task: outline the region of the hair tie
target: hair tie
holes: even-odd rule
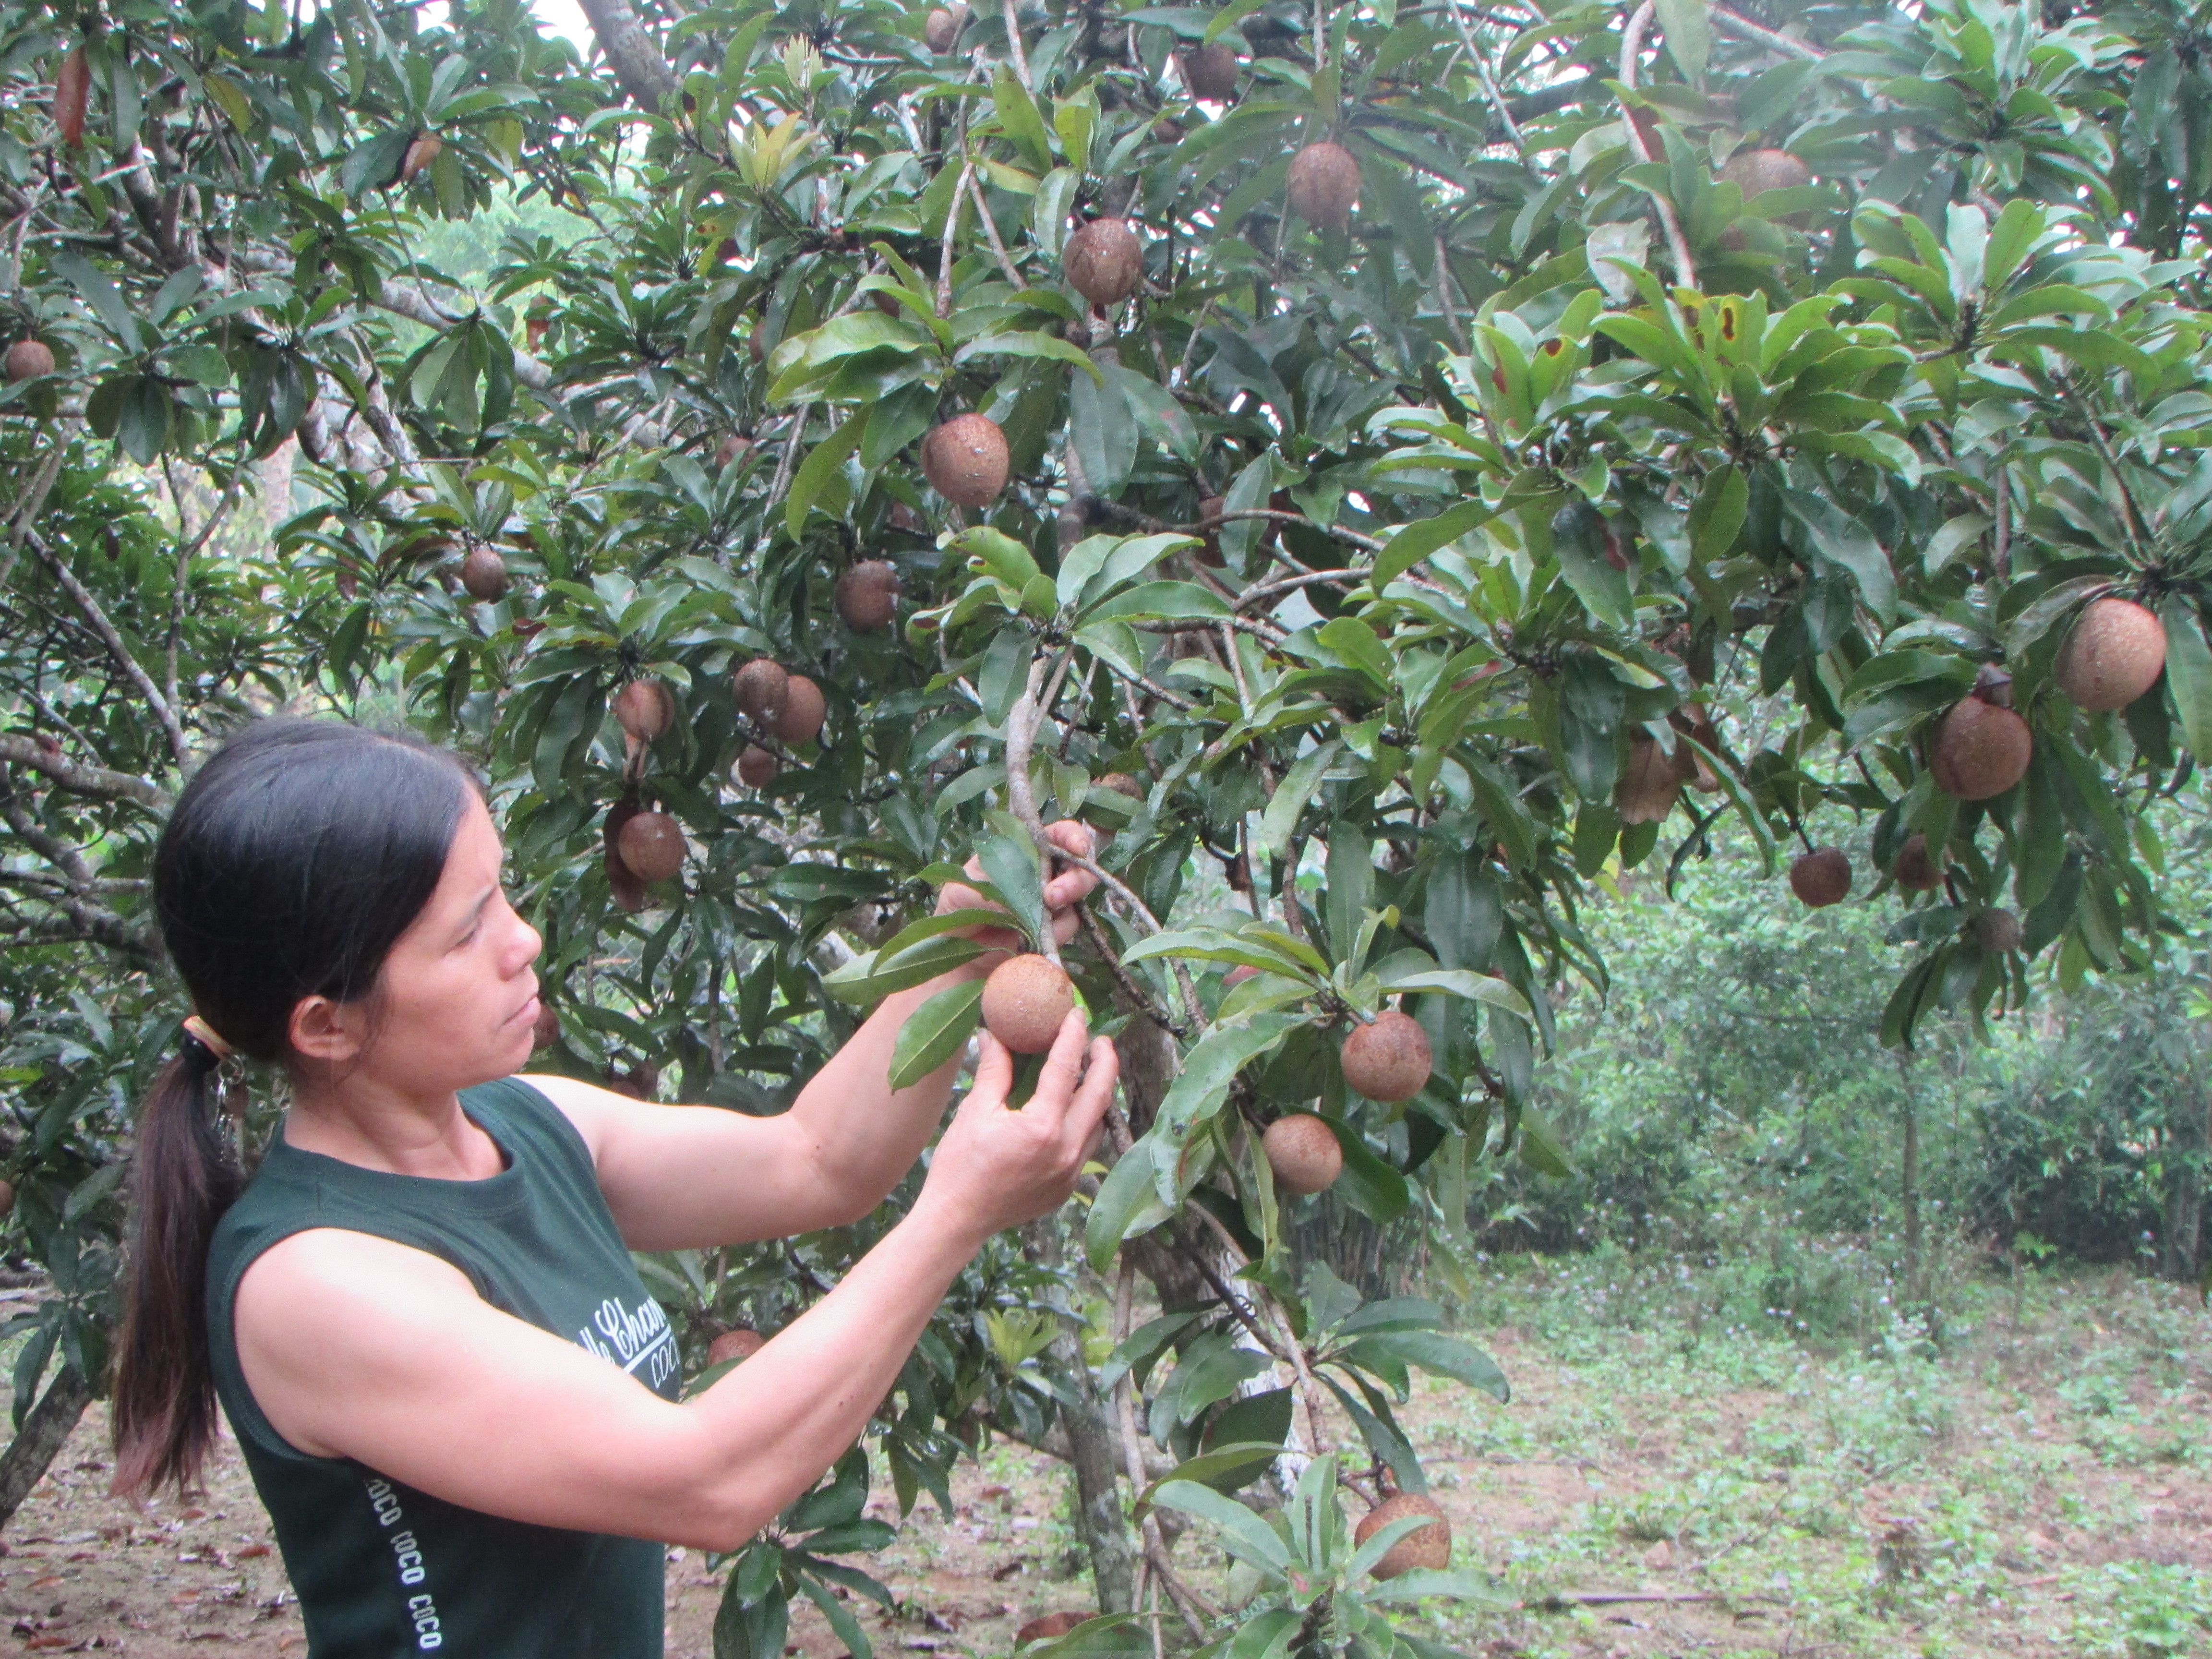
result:
[[[195,1014],[185,1017],[180,1024],[182,1048],[185,1057],[198,1072],[212,1072],[236,1052],[232,1046],[219,1036],[204,1019]]]

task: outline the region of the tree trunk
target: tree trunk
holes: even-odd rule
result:
[[[1074,1400],[1062,1402],[1059,1414],[1068,1441],[1069,1462],[1076,1485],[1076,1528],[1090,1557],[1098,1605],[1103,1613],[1134,1611],[1134,1555],[1116,1484],[1122,1464],[1119,1440],[1078,1338],[1064,1319],[1049,1349],[1050,1362],[1069,1385]],[[1059,1221],[1049,1216],[1022,1228],[1027,1255],[1042,1263],[1060,1267],[1065,1259]]]
[[[10,1519],[62,1448],[92,1398],[91,1389],[72,1368],[63,1367],[27,1416],[21,1429],[0,1455],[0,1527]]]
[[[2173,1114],[2167,1141],[2167,1178],[2160,1269],[2166,1279],[2185,1283],[2195,1282],[2199,1274],[2207,1142],[2212,1139],[2212,1121],[2208,1121],[2208,1111],[2212,1111],[2212,1096],[2202,1103],[2192,1102]]]
[[[1919,1184],[1919,1142],[1917,1106],[1905,1062],[1900,1062],[1900,1076],[1904,1085],[1901,1188],[1905,1233],[1904,1258],[1904,1302],[1915,1306],[1925,1300],[1922,1281],[1922,1231]]]

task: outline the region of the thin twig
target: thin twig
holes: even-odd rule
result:
[[[1180,1040],[1188,1040],[1192,1034],[1191,1029],[1175,1021],[1171,1015],[1158,1008],[1122,963],[1087,906],[1079,902],[1074,908],[1083,929],[1101,957],[1104,960],[1117,984],[1145,1017]]]
[[[975,203],[988,243],[1003,272],[1011,284],[1018,290],[1025,285],[1008,252],[988,205],[980,180],[971,172],[967,175],[969,191]]]
[[[1709,5],[1709,15],[1714,24],[1723,30],[1787,56],[1817,60],[1826,58],[1826,52],[1808,44],[1765,27],[1719,4]]]
[[[1665,234],[1680,286],[1695,289],[1698,277],[1684,231],[1672,204],[1665,196],[1654,192],[1651,198]],[[1655,0],[1643,0],[1631,16],[1624,32],[1620,64],[1620,80],[1624,89],[1632,92],[1636,88],[1638,64],[1644,33],[1655,14]],[[1625,99],[1620,102],[1628,146],[1638,162],[1649,162],[1654,158],[1632,110]]]
[[[1016,0],[1003,0],[1003,13],[1011,59],[1018,78],[1024,89],[1034,94],[1035,88],[1030,66],[1025,52],[1017,13]]]
[[[34,532],[26,532],[26,538],[106,644],[111,655],[138,689],[167,734],[173,755],[180,769],[189,766],[191,750],[177,716],[155,681],[137,662],[100,605],[52,547]]]

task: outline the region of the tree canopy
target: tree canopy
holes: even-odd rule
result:
[[[1893,1045],[1938,1009],[1978,1022],[2021,1006],[2045,966],[2066,987],[2157,957],[2155,801],[2190,787],[2212,736],[2212,457],[2201,235],[2212,188],[2212,40],[2201,8],[1644,1],[1629,9],[1517,0],[907,9],[881,0],[586,4],[591,41],[548,35],[525,0],[13,3],[0,3],[0,326],[9,346],[0,404],[0,938],[16,1229],[58,1285],[16,1376],[19,1419],[57,1355],[64,1403],[100,1380],[129,1104],[181,1012],[160,974],[144,882],[163,808],[207,743],[278,705],[407,720],[464,751],[489,781],[560,1027],[546,1063],[736,1110],[776,1111],[875,995],[931,979],[971,947],[931,923],[927,893],[971,857],[1036,937],[1045,822],[1090,820],[1105,884],[1066,966],[1124,1048],[1127,1110],[1070,1260],[1007,1251],[979,1267],[908,1367],[874,1449],[909,1505],[985,1425],[1071,1456],[1104,1609],[1147,1593],[1200,1638],[1421,1652],[1383,1604],[1481,1590],[1463,1573],[1375,1583],[1336,1523],[1337,1492],[1423,1487],[1391,1408],[1413,1364],[1498,1392],[1505,1380],[1418,1301],[1370,1304],[1292,1261],[1262,1130],[1285,1114],[1318,1114],[1344,1165],[1325,1202],[1460,1222],[1472,1159],[1568,1156],[1528,1097],[1563,980],[1607,981],[1580,920],[1593,886],[1635,868],[1665,882],[1729,836],[1810,901],[1873,891],[1917,949],[1882,1018]],[[839,1620],[868,1472],[853,1461],[732,1572],[726,1650],[773,1654],[794,1594]],[[659,1264],[693,1337],[804,1301],[874,1234],[868,1225],[745,1258]],[[1174,1574],[1155,1503],[1200,1516],[1262,1586],[1224,1624]],[[1340,1045],[1415,1020],[1429,1064],[1395,1100],[1347,1087]],[[930,1070],[975,1029],[973,988],[934,1000],[907,1028],[900,1069]],[[1229,1498],[1294,1430],[1311,1463],[1273,1527]],[[1121,1502],[1188,1458],[1132,1532]],[[1083,1286],[1111,1306],[1084,1354]],[[1133,1277],[1164,1314],[1132,1328]]]

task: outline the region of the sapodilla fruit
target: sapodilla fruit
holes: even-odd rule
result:
[[[783,707],[770,724],[775,736],[788,745],[813,742],[820,732],[825,720],[826,702],[819,686],[807,676],[788,675]]]
[[[1298,1195],[1318,1194],[1332,1185],[1342,1173],[1344,1161],[1341,1146],[1325,1120],[1310,1113],[1297,1113],[1279,1118],[1264,1132],[1261,1148],[1278,1188]]]
[[[1788,879],[1795,895],[1809,908],[1825,908],[1839,902],[1850,894],[1852,872],[1848,857],[1837,847],[1826,847],[1799,856],[1791,865]]]
[[[833,599],[840,617],[856,632],[878,632],[890,626],[895,619],[901,586],[896,568],[886,560],[866,560],[855,564],[839,575]]]
[[[970,9],[963,3],[949,8],[939,7],[931,9],[926,19],[924,34],[925,44],[932,53],[941,56],[952,52]]]
[[[1747,203],[1771,191],[1804,186],[1811,182],[1811,172],[1805,163],[1788,151],[1776,149],[1756,149],[1735,152],[1721,167],[1718,176],[1722,180],[1736,184]]]
[[[1421,1494],[1397,1493],[1376,1506],[1357,1523],[1354,1532],[1354,1547],[1363,1545],[1377,1532],[1398,1521],[1427,1516],[1432,1523],[1415,1528],[1389,1548],[1370,1570],[1372,1577],[1384,1581],[1412,1570],[1442,1570],[1449,1565],[1452,1538],[1449,1520],[1433,1499]]]
[[[2033,751],[2033,737],[2026,720],[2014,711],[1970,695],[1948,712],[1937,725],[1928,750],[1930,767],[1938,787],[1960,800],[1979,800],[1995,797],[2018,782],[2028,769]]]
[[[4,362],[6,379],[12,383],[52,374],[56,363],[52,350],[42,342],[32,338],[13,343],[6,352]]]
[[[1115,305],[1134,295],[1142,283],[1143,250],[1140,240],[1124,217],[1103,217],[1085,224],[1070,235],[1063,249],[1063,270],[1069,283],[1093,306]]]
[[[2078,706],[2088,711],[2112,711],[2127,706],[2154,685],[2164,665],[2167,637],[2157,615],[2135,601],[2109,596],[2096,599],[2084,608],[2057,655],[2055,677],[2060,688]]]
[[[1329,230],[1344,229],[1360,193],[1361,176],[1358,161],[1348,150],[1333,142],[1322,141],[1303,148],[1291,161],[1287,179],[1289,204],[1293,211],[1316,227]]]
[[[736,769],[740,781],[747,787],[757,789],[765,787],[773,783],[780,773],[781,763],[775,752],[757,745],[749,745],[740,755]]]
[[[1683,763],[1689,751],[1679,746],[1676,753],[1669,756],[1649,733],[1639,730],[1632,733],[1629,758],[1613,793],[1616,814],[1622,825],[1662,822],[1673,810],[1688,773]]]
[[[1339,1058],[1346,1084],[1361,1095],[1380,1102],[1393,1103],[1411,1098],[1427,1083],[1432,1066],[1432,1051],[1427,1034],[1419,1022],[1400,1011],[1383,1011],[1370,1024],[1357,1025],[1343,1042]]]
[[[1085,1621],[1085,1615],[1079,1613],[1061,1611],[1045,1614],[1025,1622],[1016,1632],[1015,1641],[1018,1647],[1033,1643],[1057,1639],[1070,1634]]]
[[[751,450],[753,440],[743,433],[732,432],[725,434],[718,443],[716,453],[718,465],[727,466],[742,459]]]
[[[652,811],[638,813],[622,826],[618,845],[623,864],[641,880],[650,884],[674,878],[682,868],[686,851],[683,833],[676,820],[665,811]]]
[[[89,98],[91,69],[84,47],[77,46],[65,56],[58,73],[52,95],[52,111],[57,131],[64,143],[74,149],[82,143]]]
[[[1931,890],[1941,884],[1942,877],[1929,851],[1924,836],[1917,832],[1908,837],[1899,850],[1892,866],[1893,878],[1899,887],[1916,892]]]
[[[655,742],[672,726],[677,712],[672,694],[666,685],[657,680],[635,680],[629,683],[617,697],[613,711],[617,722],[628,734],[643,743]]]
[[[11,1212],[15,1206],[16,1195],[14,1183],[0,1179],[0,1218],[3,1218]]]
[[[541,1048],[550,1046],[559,1039],[561,1029],[557,1011],[541,994],[538,1010],[533,1022],[533,1047]]]
[[[963,508],[980,508],[996,498],[1003,489],[1009,476],[1010,457],[1004,434],[994,420],[971,411],[954,417],[933,428],[922,441],[921,456],[924,471],[933,487],[946,500]]]
[[[1974,918],[1972,927],[1972,936],[1984,951],[1991,954],[2007,954],[2020,949],[2023,936],[2022,924],[2014,912],[2002,908],[1992,908],[1981,912]]]
[[[505,560],[495,549],[484,545],[472,549],[463,562],[460,574],[461,585],[471,598],[483,603],[493,603],[504,597],[510,582]]]
[[[621,851],[621,832],[643,809],[634,800],[622,800],[611,806],[603,824],[603,864],[612,899],[625,913],[636,914],[644,908],[647,902],[645,885],[625,862]]]
[[[708,1361],[711,1364],[750,1358],[765,1346],[767,1340],[757,1330],[744,1327],[739,1327],[716,1336],[708,1346]]]
[[[1073,981],[1062,969],[1039,954],[1029,953],[1012,957],[995,969],[986,981],[981,998],[981,1018],[991,1033],[1013,1054],[1035,1055],[1049,1050],[1074,1002]]]
[[[1194,99],[1207,101],[1224,101],[1234,96],[1242,70],[1233,46],[1223,42],[1217,42],[1185,52],[1182,58],[1182,73],[1186,87]]]
[[[755,659],[737,672],[732,683],[733,696],[740,711],[754,720],[765,724],[772,722],[781,712],[787,693],[788,676],[781,665],[769,658]]]
[[[403,156],[400,176],[402,183],[412,180],[422,169],[434,161],[442,150],[442,142],[434,135],[422,134],[411,141]]]

